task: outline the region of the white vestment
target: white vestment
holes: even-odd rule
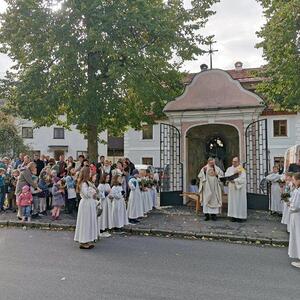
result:
[[[107,183],[105,184],[99,184],[98,189],[98,191],[101,203],[101,206],[103,210],[101,215],[98,219],[98,230],[104,231],[104,230],[113,228],[112,215],[112,201],[107,197],[111,190],[111,186]]]
[[[112,207],[112,217],[113,227],[117,228],[121,228],[128,224],[128,220],[126,210],[126,206],[124,198],[122,194],[123,189],[122,186],[113,186],[110,194],[112,198],[113,196]]]
[[[296,188],[292,195],[290,207],[290,233],[289,242],[288,255],[292,258],[296,258],[300,259],[300,188]]]
[[[246,180],[246,172],[242,171],[238,178],[235,179],[231,182],[229,182],[228,187],[228,216],[234,218],[242,219],[246,219],[247,217],[247,203]],[[226,177],[231,176],[237,173],[237,168],[236,168],[232,166],[227,169],[227,170],[225,174]]]
[[[203,214],[219,214],[221,210],[222,204],[222,184],[218,178],[225,176],[223,172],[219,167],[215,166],[214,168],[217,175],[216,177],[213,173],[213,168],[208,166],[203,167],[200,172],[198,176],[200,181],[199,186],[199,192],[201,196],[203,209]]]
[[[97,192],[96,188],[91,186],[84,182],[82,185],[80,194],[81,198],[78,210],[78,212],[74,240],[81,243],[86,243],[95,241],[98,237],[97,215],[96,210],[97,201],[94,198]]]
[[[138,180],[133,177],[129,180],[128,184],[130,191],[127,208],[127,214],[129,219],[136,219],[140,217],[143,217],[144,214],[143,209],[143,205],[141,197],[141,192],[139,186]]]
[[[280,181],[282,177],[280,174],[276,173],[272,173],[267,176],[266,175],[266,180],[270,182],[271,182],[271,200],[270,207],[269,209],[273,212],[275,212],[282,213],[283,209],[283,204],[281,200],[281,190],[280,185],[278,181]]]

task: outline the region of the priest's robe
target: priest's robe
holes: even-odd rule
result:
[[[228,217],[236,218],[241,219],[247,219],[247,203],[246,180],[246,174],[245,170],[242,170],[241,173],[238,178],[234,179],[234,180],[229,182],[228,187]],[[232,166],[227,169],[227,170],[225,174],[226,177],[231,176],[238,172],[238,169]]]
[[[292,258],[296,258],[300,259],[300,188],[296,188],[298,189],[295,189],[292,195],[290,206],[290,231],[289,244],[288,255]]]
[[[200,181],[199,186],[199,192],[201,196],[203,209],[203,214],[218,214],[221,212],[222,202],[222,190],[223,186],[219,178],[224,176],[223,171],[219,167],[215,166],[214,168],[217,176],[215,176],[213,168],[208,166],[203,167],[199,173],[198,177]]]
[[[269,209],[273,212],[283,213],[283,204],[281,200],[281,190],[279,182],[280,181],[282,177],[280,174],[276,173],[272,173],[267,176],[266,175],[266,180],[270,182],[271,184],[271,201]]]

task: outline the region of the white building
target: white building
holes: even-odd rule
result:
[[[105,144],[99,144],[99,155],[103,155],[108,156],[112,159],[122,156],[129,157],[135,164],[150,164],[156,167],[160,167],[160,125],[156,124],[152,126],[144,126],[142,131],[137,131],[132,129],[125,133],[124,138],[124,142],[120,139],[109,138],[107,132],[101,134],[99,138],[109,143]],[[22,136],[26,144],[30,146],[33,151],[41,154],[45,154],[57,158],[61,153],[76,158],[81,154],[86,154],[87,148],[87,141],[81,133],[73,126],[68,130],[58,126],[35,128],[32,122],[23,120],[18,122]],[[268,120],[268,137],[270,165],[283,163],[284,154],[287,148],[296,144],[300,144],[300,113],[275,112],[271,110],[267,109],[262,114],[260,118]],[[250,91],[254,91],[257,83],[263,79],[252,77],[251,72],[255,69],[243,69],[242,64],[238,62],[233,70],[226,71],[233,79],[239,81],[244,88]],[[195,75],[191,74],[187,81],[189,84]]]

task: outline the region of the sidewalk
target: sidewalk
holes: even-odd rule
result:
[[[155,235],[171,237],[187,238],[216,239],[244,242],[249,242],[259,244],[273,244],[286,246],[288,243],[288,235],[286,231],[286,226],[280,223],[281,218],[278,216],[271,216],[268,212],[248,210],[248,222],[240,223],[233,223],[224,216],[219,217],[216,222],[212,221],[205,222],[203,216],[195,215],[194,209],[187,207],[163,207],[150,213],[148,217],[144,219],[138,224],[134,226],[127,226],[125,231],[132,234]],[[76,222],[75,217],[62,214],[62,220],[56,221],[51,221],[50,216],[46,216],[29,223],[22,223],[16,219],[16,215],[10,212],[0,213],[0,226],[16,226],[54,230],[74,230]]]

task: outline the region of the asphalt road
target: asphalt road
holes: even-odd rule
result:
[[[193,299],[214,300],[218,299],[227,300],[268,299],[277,300],[300,299],[300,271],[291,267],[286,248],[266,248],[217,242],[180,240],[146,237],[116,237],[104,240],[97,244],[96,248],[90,251],[81,250],[73,242],[73,233],[67,232],[29,231],[18,229],[0,229],[0,300],[35,299],[43,300],[48,299],[81,300],[110,299],[116,300],[131,299],[147,300],[154,299]]]

